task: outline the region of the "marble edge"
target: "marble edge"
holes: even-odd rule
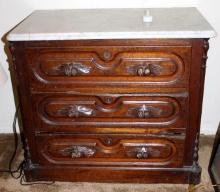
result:
[[[147,38],[145,39],[152,38],[212,38],[216,36],[217,35],[215,31],[214,30],[210,30],[210,31],[175,31],[166,32],[168,31],[152,32],[91,32],[69,33],[48,33],[20,34],[15,34],[11,33],[6,37],[8,41],[30,41],[51,40],[75,40],[96,39],[138,39]]]

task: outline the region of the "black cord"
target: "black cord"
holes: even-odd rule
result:
[[[17,169],[13,171],[12,169],[12,165],[16,155],[18,147],[18,135],[16,130],[16,126],[18,117],[18,113],[20,108],[19,104],[16,109],[15,116],[14,114],[13,126],[14,142],[14,151],[11,158],[9,162],[9,168],[11,176],[16,179],[20,178],[22,174],[23,164],[24,164],[24,160],[21,162]],[[18,175],[16,176],[13,174],[18,173]]]
[[[20,108],[19,104],[16,108],[16,112],[15,113],[12,128],[13,126],[14,143],[14,150],[9,162],[9,168],[7,169],[0,169],[0,173],[10,173],[10,174],[13,178],[18,179],[20,178],[20,184],[22,185],[26,185],[43,184],[50,185],[55,183],[54,181],[50,182],[26,182],[24,172],[23,173],[24,163],[25,161],[23,160],[15,170],[12,170],[12,168],[13,162],[16,156],[18,148],[18,136],[16,128],[17,121],[18,117],[18,113]]]
[[[23,160],[18,167],[14,170],[12,170],[12,165],[14,160],[17,153],[18,147],[18,135],[16,129],[17,119],[18,117],[19,107],[20,109],[19,104],[16,108],[16,112],[15,113],[12,127],[13,127],[14,143],[14,150],[9,162],[9,168],[7,169],[0,169],[0,172],[3,173],[10,173],[13,178],[17,179],[21,177],[22,173],[22,169],[24,162]],[[17,177],[15,174],[17,174],[18,173]]]

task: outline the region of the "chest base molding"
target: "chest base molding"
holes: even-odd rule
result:
[[[110,183],[164,183],[187,184],[195,184],[193,185],[199,184],[200,180],[201,168],[200,166],[196,166],[180,168],[154,168],[156,169],[139,167],[134,168],[124,167],[78,167],[43,167],[33,164],[31,168],[26,167],[25,174],[28,182],[39,181],[59,181],[82,182],[98,182],[103,183],[107,182]],[[64,173],[61,175],[60,173]]]

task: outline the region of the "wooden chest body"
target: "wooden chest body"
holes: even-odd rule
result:
[[[200,180],[201,169],[198,163],[198,145],[204,81],[208,46],[208,39],[151,39],[129,40],[86,40],[10,42],[10,49],[13,56],[14,65],[18,86],[23,124],[22,130],[25,153],[25,174],[28,181],[45,180],[74,181],[109,182],[165,183],[190,183],[197,184]]]

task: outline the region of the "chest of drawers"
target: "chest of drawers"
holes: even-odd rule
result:
[[[203,91],[208,45],[208,36],[197,38],[170,38],[96,39],[32,40],[13,40],[13,33],[9,37],[14,69],[16,74],[23,124],[22,132],[25,152],[25,175],[28,181],[45,180],[74,181],[160,183],[188,183],[197,184],[200,180],[201,169],[198,163],[198,152],[199,132]]]

